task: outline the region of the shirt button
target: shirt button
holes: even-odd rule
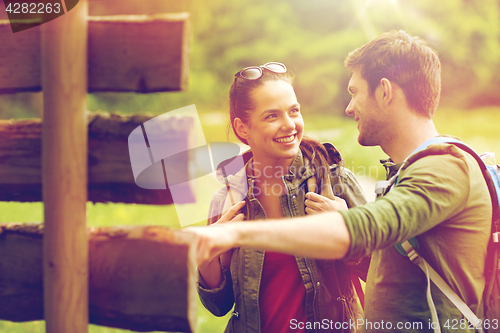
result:
[[[293,195],[292,198],[295,199],[296,199],[296,195]]]
[[[320,282],[317,282],[317,286],[320,286]]]

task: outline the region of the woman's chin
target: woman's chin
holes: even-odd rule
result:
[[[297,146],[291,147],[285,151],[283,153],[282,151],[281,157],[285,159],[291,159],[295,158],[298,152],[299,148],[298,144]]]

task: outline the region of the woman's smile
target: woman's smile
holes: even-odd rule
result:
[[[282,137],[274,139],[274,141],[283,144],[288,144],[293,143],[296,137],[296,133],[289,136]]]

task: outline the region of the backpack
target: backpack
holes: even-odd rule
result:
[[[402,254],[409,257],[412,262],[418,265],[426,275],[428,280],[427,297],[432,316],[432,323],[439,323],[435,307],[430,294],[430,279],[464,315],[468,322],[457,321],[455,328],[465,328],[461,324],[465,323],[467,328],[474,328],[479,332],[500,332],[500,245],[499,241],[500,235],[499,229],[500,217],[500,165],[486,165],[482,160],[494,157],[493,153],[486,153],[479,155],[471,148],[462,141],[448,137],[435,137],[421,144],[410,156],[425,149],[431,144],[442,143],[454,144],[474,157],[478,163],[487,184],[491,199],[493,212],[492,216],[491,237],[488,244],[485,268],[485,288],[483,297],[485,319],[479,319],[426,261],[418,253],[416,249],[418,242],[413,238],[405,242],[395,245],[396,249]],[[387,181],[382,181],[377,183],[375,192],[379,195],[386,194],[392,187],[397,185],[399,174],[408,157],[402,164],[397,173]],[[441,332],[439,325],[434,325],[434,333]],[[453,328],[454,323],[450,323],[450,328]]]

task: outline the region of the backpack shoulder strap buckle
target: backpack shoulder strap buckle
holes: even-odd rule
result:
[[[407,255],[409,259],[413,262],[414,262],[419,258],[419,254],[416,251],[412,245],[409,241],[404,241],[406,242],[401,243],[401,245],[406,252]]]

